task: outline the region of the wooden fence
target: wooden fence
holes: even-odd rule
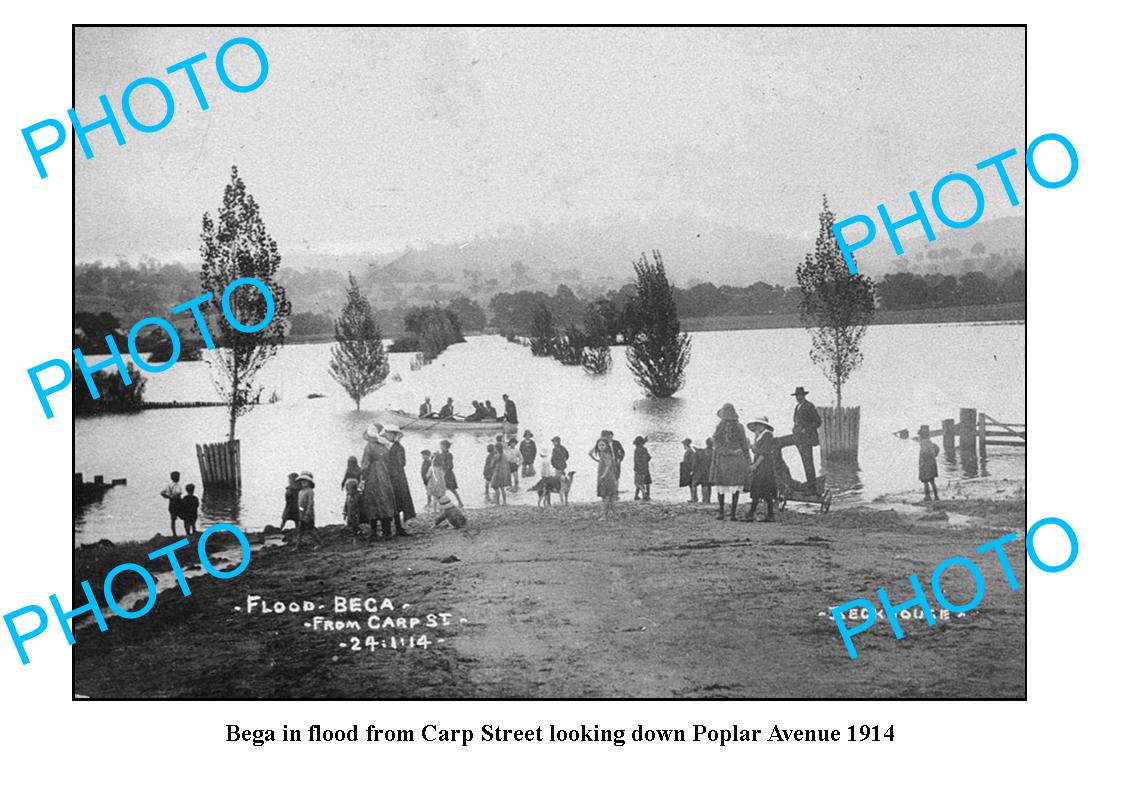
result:
[[[240,457],[240,440],[233,441],[196,445],[197,458],[201,477],[204,487],[213,486],[241,488]]]
[[[819,411],[822,423],[819,430],[822,459],[845,460],[857,460],[860,425],[860,407],[820,407]]]

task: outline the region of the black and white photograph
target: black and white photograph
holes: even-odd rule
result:
[[[1027,622],[1025,549],[1002,557],[979,547],[1026,527],[1026,30],[1024,26],[582,27],[74,27],[74,115],[89,127],[74,134],[73,383],[53,403],[73,402],[73,605],[89,582],[104,612],[73,617],[74,699],[612,699],[1026,699]]]

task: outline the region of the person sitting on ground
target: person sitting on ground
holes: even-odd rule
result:
[[[449,397],[445,405],[441,409],[439,413],[439,419],[451,419],[454,415],[453,397]]]
[[[429,397],[426,397],[420,406],[418,417],[422,419],[428,418],[433,414],[431,402]]]
[[[180,516],[183,522],[185,535],[190,536],[196,532],[196,527],[199,505],[199,499],[195,495],[195,484],[187,484],[185,488],[186,494],[181,498],[180,505]]]
[[[440,512],[435,521],[434,528],[439,527],[446,522],[454,529],[461,529],[467,526],[467,519],[463,512],[454,504],[451,498],[446,494],[439,499],[437,503],[437,507]]]

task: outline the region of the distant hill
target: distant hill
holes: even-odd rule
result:
[[[905,270],[920,272],[940,271],[951,274],[974,270],[990,275],[1016,267],[1026,268],[1026,228],[1024,214],[981,221],[964,230],[953,230],[934,224],[936,242],[929,242],[917,225],[917,231],[900,239],[905,253],[896,257],[883,230],[879,226],[878,237],[873,244],[856,252],[860,271],[875,276]],[[981,251],[974,247],[981,246]]]

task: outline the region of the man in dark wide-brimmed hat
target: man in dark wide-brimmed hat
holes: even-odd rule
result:
[[[796,405],[793,415],[793,434],[796,446],[802,461],[808,486],[810,490],[816,491],[816,473],[814,460],[813,447],[820,444],[818,429],[821,424],[821,419],[815,405],[806,398],[808,392],[800,385],[792,394],[796,399]]]

